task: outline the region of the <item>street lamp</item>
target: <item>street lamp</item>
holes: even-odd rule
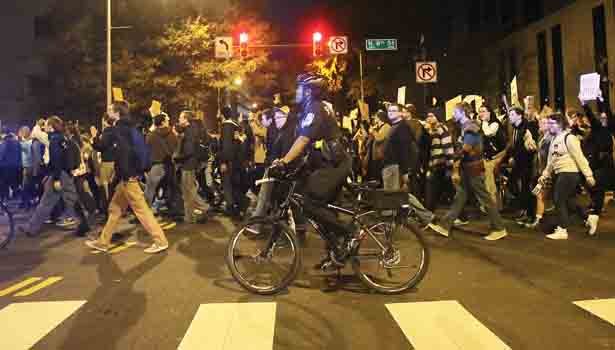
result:
[[[236,86],[241,86],[243,83],[243,79],[242,81],[241,77],[237,77],[233,82]]]

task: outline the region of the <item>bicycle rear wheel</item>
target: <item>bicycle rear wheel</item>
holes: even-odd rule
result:
[[[8,209],[5,204],[0,204],[0,249],[5,248],[15,237],[15,229],[13,217],[12,213]]]
[[[288,286],[296,277],[301,266],[302,258],[301,251],[296,237],[287,226],[280,222],[273,222],[264,218],[256,218],[249,221],[247,225],[230,238],[226,256],[227,265],[234,279],[243,287],[249,291],[257,294],[266,295],[276,294]],[[258,228],[259,234],[251,232],[254,227]]]
[[[429,251],[421,232],[417,227],[411,224],[397,224],[393,220],[378,223],[370,227],[370,230],[382,245],[384,249],[368,234],[361,240],[353,260],[353,270],[364,284],[369,288],[385,294],[394,294],[403,292],[415,286],[424,278],[429,266]]]

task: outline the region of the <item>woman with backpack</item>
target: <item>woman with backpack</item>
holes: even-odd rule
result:
[[[551,114],[547,122],[548,131],[553,137],[549,150],[548,163],[539,180],[539,185],[533,190],[534,194],[540,193],[547,182],[552,178],[554,202],[558,216],[558,225],[553,233],[546,238],[557,240],[564,240],[568,238],[568,228],[570,224],[569,215],[569,208],[573,207],[574,200],[576,196],[578,186],[581,182],[581,173],[590,187],[597,185],[593,173],[582,151],[579,139],[568,131],[568,121],[561,113]]]

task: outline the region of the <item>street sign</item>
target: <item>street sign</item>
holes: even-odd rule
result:
[[[231,58],[233,55],[233,37],[216,37],[215,42],[215,58]]]
[[[332,36],[334,37],[330,37],[328,44],[330,52],[330,54],[334,55],[343,54],[347,54],[349,45],[348,42],[348,38],[345,36]]]
[[[438,83],[438,78],[437,63],[435,62],[416,62],[416,79],[417,83]]]
[[[367,51],[376,51],[381,50],[394,51],[398,50],[398,44],[397,39],[367,39],[366,42],[366,47]]]

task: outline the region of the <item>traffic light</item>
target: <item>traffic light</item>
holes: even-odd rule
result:
[[[247,33],[243,32],[244,33],[241,33],[239,38],[240,46],[240,57],[243,58],[247,58],[248,56],[248,44],[249,38]]]
[[[313,56],[315,57],[319,57],[323,55],[322,41],[323,37],[321,32],[315,32],[313,35]]]

